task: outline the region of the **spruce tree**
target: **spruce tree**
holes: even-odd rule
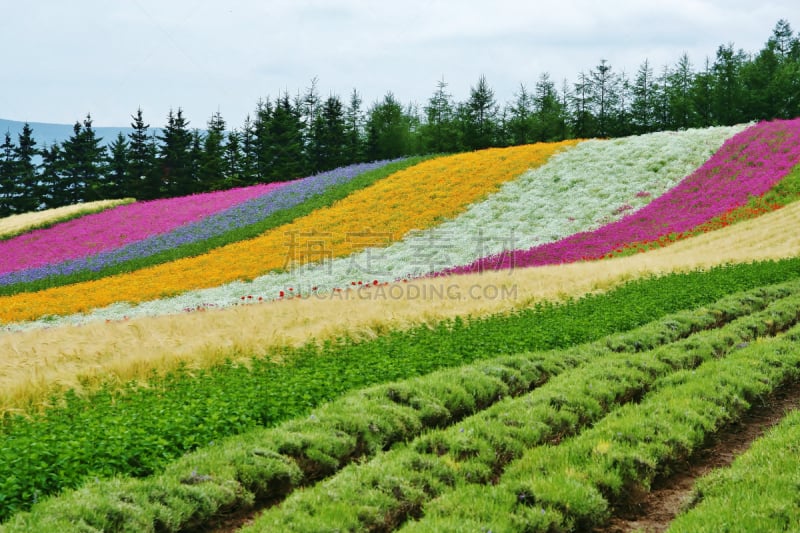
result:
[[[566,138],[566,107],[560,99],[554,83],[548,73],[543,73],[536,82],[531,98],[533,113],[532,119],[533,133],[532,141],[539,142],[545,141],[549,142],[561,140]]]
[[[15,147],[12,141],[12,136],[8,130],[5,134],[3,143],[0,147],[0,218],[4,217],[17,213],[17,201],[19,194],[17,186],[17,182],[16,167],[14,157],[14,153]]]
[[[62,185],[64,177],[64,153],[61,147],[57,142],[49,147],[45,146],[40,153],[42,157],[38,174],[40,184],[42,188],[42,193],[40,197],[44,204],[44,208],[52,208],[61,206],[69,203]]]
[[[667,91],[669,99],[670,118],[670,122],[673,128],[682,129],[693,127],[697,124],[697,121],[693,104],[692,89],[694,85],[694,73],[687,53],[683,53],[673,69],[668,76],[668,86]]]
[[[324,102],[321,112],[316,115],[311,146],[312,164],[312,171],[317,172],[329,170],[345,165],[347,161],[347,140],[345,132],[346,126],[343,105],[338,96],[331,95]]]
[[[182,109],[178,108],[177,112],[169,111],[166,126],[161,135],[157,136],[160,142],[158,161],[158,173],[161,191],[163,195],[170,197],[187,195],[197,191],[197,185],[193,183],[192,168],[192,134],[188,128],[188,121],[184,118]]]
[[[101,144],[102,138],[97,138],[93,129],[91,117],[88,113],[83,123],[76,122],[73,128],[73,135],[63,143],[63,157],[64,163],[62,184],[63,188],[63,196],[68,205],[81,202],[102,199],[101,192],[103,188],[103,166],[106,150]]]
[[[647,58],[640,66],[633,84],[632,91],[631,114],[631,119],[635,133],[639,134],[652,132],[654,129],[655,116],[654,103],[655,98],[654,91],[654,77],[653,70]]]
[[[710,59],[706,57],[704,70],[695,74],[692,92],[693,108],[696,114],[696,125],[699,127],[708,127],[714,125],[713,96],[713,91],[714,85]]]
[[[142,109],[138,107],[136,115],[132,115],[133,122],[131,124],[133,131],[128,134],[129,143],[128,166],[128,172],[120,187],[120,193],[122,197],[132,197],[142,200],[154,199],[160,196],[160,179],[155,170],[155,153],[153,143],[148,131],[149,125],[144,122]]]
[[[590,73],[589,80],[589,99],[596,121],[596,129],[592,134],[607,137],[613,132],[613,124],[616,119],[615,115],[620,111],[618,107],[620,96],[619,77],[612,72],[612,68],[604,58]]]
[[[226,138],[224,146],[223,160],[224,164],[223,168],[224,182],[223,184],[226,189],[246,185],[245,178],[245,160],[242,148],[243,133],[235,129],[228,132]]]
[[[239,134],[239,147],[241,154],[241,162],[239,174],[239,179],[242,185],[250,185],[258,183],[259,179],[258,168],[258,156],[256,130],[255,124],[248,114]]]
[[[741,72],[746,56],[742,51],[735,51],[732,44],[718,47],[715,61],[712,67],[713,79],[712,101],[715,123],[719,125],[732,125],[744,121],[744,93]]]
[[[421,129],[421,142],[424,153],[448,153],[460,151],[461,146],[460,133],[456,119],[455,105],[451,94],[447,92],[447,84],[442,78],[437,84],[436,90],[424,108],[425,116],[425,121]]]
[[[410,121],[402,107],[390,91],[384,96],[383,100],[374,104],[369,110],[366,124],[367,138],[367,149],[366,154],[368,160],[378,160],[394,158],[410,154],[412,147]]]
[[[106,170],[107,175],[102,192],[102,198],[123,198],[127,197],[126,189],[130,175],[130,164],[129,159],[130,149],[125,136],[121,131],[109,147],[109,155]]]
[[[29,212],[39,209],[43,206],[42,191],[37,174],[35,159],[39,154],[33,135],[33,131],[29,124],[25,123],[22,131],[18,136],[17,144],[14,149],[14,155],[16,172],[20,194],[17,204],[19,212]]]
[[[516,145],[528,144],[534,141],[534,128],[533,101],[532,96],[524,84],[520,84],[520,88],[516,94],[513,104],[509,105],[506,112],[509,117],[505,128],[508,132],[509,140],[511,144]]]
[[[202,150],[193,157],[199,157],[199,184],[201,190],[221,190],[227,188],[225,174],[225,153],[224,144],[226,123],[218,110],[209,120],[207,124],[207,130],[202,142]]]
[[[306,168],[304,160],[303,127],[298,107],[293,104],[287,92],[275,102],[275,107],[267,125],[268,144],[264,147],[266,165],[264,169],[266,181],[270,182],[291,180],[303,176]]]
[[[581,72],[578,77],[578,81],[573,84],[573,88],[570,99],[570,103],[572,120],[572,129],[578,138],[585,138],[594,137],[596,130],[596,120],[593,114],[592,107],[592,89],[590,79],[585,73]]]
[[[349,102],[345,112],[345,135],[348,155],[346,159],[348,163],[356,163],[364,161],[365,155],[364,124],[364,116],[361,109],[362,99],[358,91],[354,89],[351,94]]]
[[[271,181],[271,172],[270,168],[272,155],[270,151],[272,142],[270,127],[273,113],[273,107],[270,99],[259,100],[257,104],[255,118],[253,126],[254,142],[254,163],[258,182],[266,182]]]
[[[498,107],[495,100],[494,91],[490,88],[485,76],[481,75],[476,86],[470,88],[470,96],[466,103],[467,119],[465,126],[465,144],[467,148],[473,150],[486,148],[495,145],[496,127],[495,121],[498,111]]]

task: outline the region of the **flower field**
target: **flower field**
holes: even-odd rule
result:
[[[528,168],[541,164],[554,152],[574,142],[559,143],[490,150],[486,153],[457,155],[421,163],[378,182],[372,186],[349,196],[343,201],[252,239],[231,244],[196,257],[181,259],[127,274],[122,274],[105,279],[45,290],[36,293],[0,298],[0,321],[7,322],[35,319],[47,315],[60,315],[82,312],[119,301],[136,303],[172,295],[194,289],[216,286],[234,280],[249,279],[268,272],[330,256],[344,256],[368,246],[395,241],[412,229],[427,228],[439,219],[453,217],[471,203],[494,191],[500,184],[515,177]]]
[[[42,211],[14,215],[0,219],[0,239],[5,240],[26,232],[50,226],[60,222],[65,222],[69,220],[108,209],[135,201],[131,198],[118,200],[105,200],[50,209]]]
[[[602,140],[543,144],[358,166],[258,189],[120,206],[7,238],[0,284],[0,384],[0,531],[216,531],[230,514],[243,518],[241,531],[583,531],[607,527],[680,466],[703,458],[718,431],[744,422],[753,405],[767,405],[800,380],[800,119]],[[787,473],[797,469],[796,454],[781,453],[797,439],[797,417],[791,414],[732,464],[699,481],[690,505],[671,523],[675,531],[725,530],[734,504],[741,524],[767,524],[774,530],[800,527],[795,507],[800,491]],[[124,207],[149,220],[136,235],[115,218]],[[749,478],[765,498],[743,495],[740,480]],[[50,239],[52,254],[41,260],[32,250]]]
[[[303,293],[324,292],[350,287],[352,283],[392,282],[397,279],[423,275],[449,265],[469,263],[487,254],[563,238],[577,232],[589,230],[623,215],[622,205],[643,206],[672,187],[711,156],[725,140],[743,129],[733,127],[647,135],[612,141],[588,141],[555,155],[548,163],[504,184],[497,193],[471,206],[459,216],[442,222],[425,231],[418,227],[400,241],[381,249],[374,247],[387,239],[376,231],[361,231],[378,226],[373,222],[366,222],[352,233],[366,235],[361,239],[367,250],[343,257],[314,263],[258,277],[248,283],[236,282],[198,291],[186,291],[173,298],[162,298],[133,307],[119,304],[90,313],[90,317],[105,320],[117,320],[129,317],[181,312],[187,309],[219,308],[239,304],[243,295],[266,300]],[[284,229],[304,236],[298,247],[319,246],[318,256],[328,244],[308,236],[323,231],[315,220],[310,220],[306,230]],[[284,249],[273,252],[281,259],[286,258],[290,236],[277,234]],[[89,317],[79,316],[66,319],[86,321]],[[55,323],[48,318],[47,325]]]
[[[167,232],[179,226],[202,218],[210,214],[264,194],[284,186],[284,182],[183,197],[174,199],[126,204],[49,228],[28,233],[0,243],[0,274],[58,262],[108,250],[157,234]]]

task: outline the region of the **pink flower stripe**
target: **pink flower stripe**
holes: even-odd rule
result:
[[[563,239],[528,249],[510,251],[479,259],[468,265],[453,267],[432,275],[444,275],[575,262],[600,258],[630,243],[653,240],[666,235],[687,231],[735,208],[745,205],[750,197],[762,195],[781,180],[800,160],[800,119],[784,121],[763,122],[750,127],[731,138],[701,167],[668,192],[641,209],[593,231],[579,233]]]
[[[169,232],[183,225],[193,222],[251,199],[263,196],[293,182],[279,182],[180,197],[128,204],[98,213],[85,216],[45,229],[33,231],[5,241],[0,241],[0,274],[70,260],[113,249],[157,235]]]

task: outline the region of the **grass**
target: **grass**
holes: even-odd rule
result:
[[[18,516],[8,526],[8,531],[46,529],[71,531],[76,523],[104,530],[121,530],[119,524],[148,530],[179,531],[236,507],[248,508],[255,501],[285,496],[289,491],[332,474],[348,463],[379,455],[382,451],[424,434],[409,451],[390,455],[355,469],[376,472],[368,478],[394,472],[391,481],[416,472],[407,465],[445,461],[438,471],[444,472],[464,455],[464,427],[469,435],[476,431],[508,445],[516,439],[543,440],[544,419],[552,422],[550,434],[573,430],[576,416],[587,423],[586,405],[594,405],[594,418],[617,402],[630,398],[675,367],[698,365],[703,355],[685,348],[701,343],[699,337],[716,337],[719,349],[729,348],[759,331],[749,326],[772,316],[774,329],[786,328],[798,314],[785,312],[786,307],[795,311],[800,294],[800,281],[732,295],[702,309],[682,311],[626,333],[618,333],[587,345],[555,351],[513,355],[361,390],[315,409],[312,416],[286,422],[273,429],[258,429],[183,456],[159,475],[145,479],[97,481],[36,506],[32,514]],[[298,499],[314,500],[315,490],[337,495],[360,490],[363,499],[385,487],[386,481],[370,487],[333,488],[354,483],[345,473],[333,486],[329,483],[298,495]],[[320,498],[318,505],[352,506],[345,498]],[[298,506],[292,501],[274,514],[293,515]],[[394,497],[395,511],[388,514],[399,518],[406,501]],[[648,363],[658,346],[664,346],[660,356],[666,363]],[[511,458],[507,452],[484,454],[487,458]],[[709,345],[704,353],[707,359],[720,353]],[[320,511],[315,514],[332,524],[330,514]],[[534,425],[520,423],[525,417],[539,420]],[[282,523],[279,529],[288,531],[290,523]],[[525,426],[533,429],[520,432],[513,429]],[[169,502],[160,499],[165,492],[170,494]],[[435,450],[436,457],[423,457]],[[429,430],[450,427],[433,433]],[[338,510],[333,515],[347,516]]]
[[[411,531],[448,531],[452,526],[494,528],[496,522],[516,524],[516,529],[525,524],[524,531],[541,531],[590,530],[605,523],[615,505],[624,503],[628,493],[647,489],[657,474],[691,455],[716,429],[739,418],[752,402],[771,393],[788,380],[797,379],[800,354],[794,347],[800,333],[800,327],[795,326],[785,335],[772,339],[762,338],[735,349],[725,357],[709,360],[693,370],[683,370],[659,379],[641,402],[624,405],[575,437],[556,445],[538,446],[526,452],[521,459],[510,464],[497,483],[479,492],[497,505],[477,510],[469,505],[481,488],[469,484],[448,494],[425,510],[425,517],[407,529]]]
[[[355,464],[330,480],[307,490],[295,493],[282,505],[268,509],[245,531],[319,531],[329,528],[351,531],[374,529],[379,523],[381,530],[395,530],[411,517],[426,514],[425,504],[457,488],[473,493],[471,485],[489,485],[499,477],[506,465],[521,457],[526,450],[538,445],[559,441],[602,422],[603,417],[658,387],[660,382],[680,370],[689,370],[734,351],[739,343],[786,329],[798,321],[799,294],[770,305],[766,310],[736,320],[718,329],[697,333],[683,340],[638,353],[592,353],[589,357],[581,348],[561,351],[567,368],[531,392],[516,398],[508,398],[479,413],[441,430],[429,431],[405,447],[383,454],[371,462]],[[459,517],[470,514],[471,505],[463,497],[453,496],[464,509]],[[459,522],[457,518],[448,522],[445,528],[440,522],[429,530],[451,530]],[[576,354],[582,365],[572,362]],[[570,501],[572,508],[582,502]],[[769,329],[763,324],[773,320]]]

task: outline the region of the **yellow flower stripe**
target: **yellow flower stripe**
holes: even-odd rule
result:
[[[559,143],[546,143],[460,154],[430,160],[398,172],[334,204],[252,239],[231,244],[197,257],[187,258],[121,275],[38,292],[0,298],[0,322],[31,320],[48,315],[63,315],[83,312],[122,301],[136,303],[175,295],[190,290],[212,287],[237,280],[248,280],[271,271],[286,268],[288,259],[296,264],[328,258],[345,256],[371,246],[381,246],[397,240],[413,229],[424,229],[460,213],[470,204],[497,190],[501,184],[546,161],[553,153],[577,141],[566,141]]]

